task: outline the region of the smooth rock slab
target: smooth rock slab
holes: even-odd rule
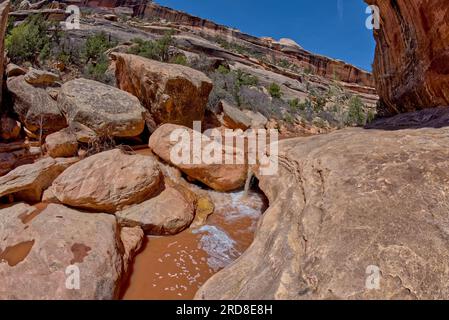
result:
[[[0,299],[36,299],[40,300],[71,299],[112,299],[118,297],[118,289],[122,271],[121,243],[119,241],[119,230],[114,217],[103,213],[89,214],[70,209],[61,205],[51,204],[31,220],[25,223],[23,218],[37,209],[22,203],[0,210]],[[74,274],[74,269],[66,269],[70,266],[75,266],[79,272],[79,289],[71,289],[70,284],[74,284],[68,277]]]
[[[186,195],[189,191],[179,186],[169,186],[157,196],[137,205],[128,208],[122,211],[116,213],[118,219],[121,225],[130,226],[140,226],[147,234],[156,235],[167,235],[176,234],[188,227],[194,218],[195,210],[195,205],[192,196]]]
[[[32,68],[24,75],[24,80],[28,83],[34,86],[49,86],[53,84],[60,79],[58,75],[47,71]]]
[[[246,299],[250,300],[279,299],[449,299],[449,240],[448,235],[449,168],[449,127],[440,129],[422,129],[394,131],[347,129],[320,136],[282,140],[279,149],[280,165],[278,175],[259,177],[259,185],[269,199],[270,206],[261,219],[253,244],[235,263],[216,274],[203,285],[195,297],[199,299]],[[380,277],[379,290],[371,290],[366,285],[370,275],[375,277],[377,269]]]
[[[174,165],[190,177],[197,180],[218,191],[231,191],[243,187],[247,176],[247,164],[225,164],[224,161],[226,155],[233,157],[236,161],[237,149],[229,150],[222,148],[222,161],[218,161],[211,164],[206,163],[202,161],[198,164],[191,163],[193,158],[193,147],[191,150],[192,154],[189,163],[180,163],[173,160],[172,153],[172,149],[180,145],[181,139],[178,141],[172,141],[171,136],[175,131],[183,132],[189,135],[190,139],[190,144],[192,144],[193,134],[193,130],[188,128],[172,124],[165,124],[158,128],[151,136],[149,140],[149,147],[154,153],[166,162]],[[212,143],[217,144],[203,135],[200,134],[203,142],[201,146],[202,152],[206,152],[206,147]]]
[[[160,189],[162,181],[162,176],[155,159],[140,155],[129,155],[118,149],[114,149],[91,156],[81,161],[67,170],[53,182],[51,189],[55,197],[62,203],[73,207],[111,213],[125,206],[139,203],[157,194]]]

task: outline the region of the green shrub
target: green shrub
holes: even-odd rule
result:
[[[223,65],[219,65],[218,69],[217,67],[217,72],[218,72],[224,75],[228,74],[231,71],[228,68]]]
[[[14,63],[22,63],[27,61],[35,64],[39,64],[39,58],[45,57],[49,52],[50,41],[47,34],[49,23],[45,21],[42,15],[34,15],[29,17],[21,24],[11,29],[5,40],[5,45],[9,56]]]
[[[306,99],[306,100],[298,105],[299,110],[304,111],[313,111],[313,107],[312,102],[308,99]]]
[[[170,58],[169,53],[169,49],[173,42],[173,31],[167,33],[160,39],[153,41],[148,41],[138,38],[133,39],[133,42],[138,45],[132,47],[129,51],[129,53],[138,55],[147,58],[164,62],[169,62]]]
[[[178,54],[170,59],[170,63],[182,65],[187,66],[188,62],[187,63],[187,58],[182,54]]]
[[[236,84],[239,89],[242,86],[257,86],[259,82],[257,77],[244,72],[240,69],[238,69],[238,70],[234,72],[236,79]]]
[[[116,44],[110,41],[106,33],[102,32],[88,37],[85,43],[82,54],[84,60],[87,65],[92,61],[99,59],[104,53],[107,50]]]
[[[105,74],[108,69],[109,65],[109,63],[108,59],[105,54],[101,54],[95,61],[91,62],[86,66],[86,70],[85,74],[87,78],[98,81],[103,82],[107,82],[107,78]]]
[[[375,118],[375,116],[376,116],[374,112],[370,110],[369,112],[368,110],[366,122],[368,124],[372,122]]]
[[[357,96],[353,96],[349,101],[349,108],[347,116],[346,124],[349,125],[364,125],[366,121],[365,116],[364,109],[363,111],[364,107],[362,100]]]
[[[288,123],[288,124],[292,124],[294,123],[294,119],[292,115],[288,113],[287,112],[284,116],[284,121]]]
[[[274,98],[278,98],[279,100],[282,96],[282,94],[281,89],[279,85],[275,83],[272,83],[268,88],[269,94]]]
[[[295,98],[289,101],[289,103],[290,109],[294,112],[298,111],[298,110],[300,106],[300,102],[298,98]]]

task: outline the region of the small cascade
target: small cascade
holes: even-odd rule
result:
[[[254,175],[254,174],[251,169],[248,169],[246,183],[245,181],[244,193],[244,197],[245,199],[248,195],[251,185],[251,181]]]

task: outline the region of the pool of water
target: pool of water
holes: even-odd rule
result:
[[[209,191],[209,195],[215,205],[215,211],[208,219],[205,225],[200,227],[186,230],[178,235],[161,237],[147,237],[142,250],[136,257],[128,281],[122,290],[121,298],[126,300],[131,299],[192,299],[200,286],[213,275],[237,259],[252,243],[257,223],[261,215],[267,207],[265,197],[260,192],[249,191],[247,195],[242,191],[233,193],[221,193]]]

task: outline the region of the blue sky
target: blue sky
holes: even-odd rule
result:
[[[371,70],[371,64],[373,60],[375,43],[371,31],[365,27],[365,21],[368,16],[365,12],[366,6],[363,0],[290,0],[286,1],[260,0],[155,0],[156,3],[212,20],[218,23],[233,27],[250,34],[257,36],[270,36],[276,39],[284,37],[290,38],[296,41],[307,50],[351,63],[366,70]]]

